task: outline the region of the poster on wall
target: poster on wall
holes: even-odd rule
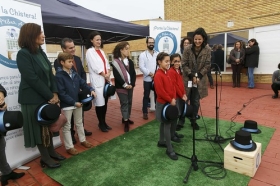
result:
[[[167,21],[155,20],[151,20],[149,26],[150,32],[150,36],[154,38],[155,38],[155,44],[154,49],[159,52],[165,52],[169,54],[179,53],[180,52],[181,32],[181,22],[177,21]]]
[[[17,43],[21,26],[26,23],[32,22],[37,24],[42,25],[41,7],[39,5],[25,1],[13,0],[0,0],[0,39],[1,43],[0,52],[0,83],[7,91],[7,96],[4,101],[8,104],[7,110],[12,111],[21,110],[21,106],[18,102],[18,90],[21,77],[17,67],[16,58],[18,50],[20,49]],[[10,131],[8,131],[5,137],[6,143],[6,153],[7,159],[11,167],[15,168],[22,165],[27,162],[39,156],[38,148],[25,148],[24,143],[23,128]],[[59,137],[54,139],[54,143],[57,147],[57,145],[61,144]],[[45,52],[46,50],[45,43],[42,47]]]

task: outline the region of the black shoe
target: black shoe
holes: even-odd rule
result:
[[[148,120],[148,114],[147,113],[143,113],[143,118],[144,120]]]
[[[198,124],[196,123],[195,122],[194,126],[193,125],[192,123],[191,126],[193,127],[194,127],[194,128],[195,130],[199,130],[200,128]]]
[[[171,141],[178,143],[182,142],[181,141],[181,139],[175,136],[173,136],[172,138],[171,136]]]
[[[184,138],[184,135],[183,134],[179,134],[176,132],[175,131],[175,136],[178,138]]]
[[[174,160],[178,160],[178,156],[174,153],[176,152],[168,152],[168,150],[166,150],[166,154],[168,155],[170,159]]]
[[[57,153],[57,156],[50,156],[51,158],[57,161],[61,161],[67,159],[65,157]]]
[[[167,146],[165,142],[163,143],[159,143],[158,141],[157,146],[158,147],[163,148],[167,148]]]
[[[61,166],[61,164],[57,162],[53,164],[49,164],[45,163],[41,158],[40,163],[42,168],[44,168],[46,166],[49,168],[57,168]]]
[[[129,125],[130,124],[134,124],[134,121],[133,121],[129,119],[128,120]]]
[[[78,143],[77,142],[75,138],[75,136],[72,136],[72,143],[74,144]]]
[[[129,125],[130,124],[134,124],[134,121],[133,121],[129,119],[128,120]],[[122,117],[122,124],[125,124],[125,121]]]
[[[274,99],[278,98],[278,94],[277,96],[276,94],[272,96],[272,99]]]
[[[12,172],[6,175],[2,175],[1,178],[1,182],[2,186],[8,185],[8,180],[13,180],[18,179],[24,176],[25,174],[24,172],[18,173],[17,173],[13,171]]]
[[[162,143],[161,144],[158,140],[157,147],[163,148],[167,148],[166,142]],[[171,145],[173,149],[173,145],[171,143]]]
[[[101,131],[104,132],[108,132],[108,131],[105,125],[103,125],[99,124],[98,126]]]
[[[106,122],[105,125],[105,126],[107,130],[112,130],[112,129],[109,125],[108,126]]]
[[[84,129],[85,136],[91,136],[92,134],[92,132],[90,132]]]
[[[124,128],[124,132],[128,132],[129,130],[129,126],[128,119],[127,121],[123,121],[125,122],[124,125],[125,125]]]

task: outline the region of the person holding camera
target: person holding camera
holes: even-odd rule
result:
[[[274,99],[278,98],[278,90],[280,90],[280,62],[278,65],[278,70],[274,71],[273,75],[272,76],[272,83],[271,87],[274,92],[274,95],[271,97]]]
[[[8,180],[12,179],[12,180],[21,178],[22,177],[26,174],[22,172],[21,173],[17,173],[13,171],[7,161],[6,156],[5,150],[6,144],[5,137],[4,139],[4,134],[1,133],[1,130],[0,132],[0,170],[2,174],[1,178],[1,182],[2,186],[3,186],[8,184]],[[7,93],[4,87],[0,84],[0,112],[2,112],[6,110],[7,109],[7,105],[5,102],[4,98],[6,97]]]

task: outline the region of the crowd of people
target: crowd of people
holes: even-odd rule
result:
[[[114,76],[114,85],[119,99],[122,118],[120,123],[124,123],[124,132],[129,132],[129,125],[135,123],[130,119],[133,95],[136,79],[136,74],[133,61],[129,58],[130,52],[130,46],[128,42],[124,41],[116,45],[113,51],[113,61],[110,65],[102,48],[102,42],[101,33],[92,30],[87,40],[86,60],[88,65],[90,86],[86,82],[86,75],[80,58],[75,55],[75,46],[73,40],[69,38],[62,39],[61,44],[62,52],[54,63],[56,74],[52,74],[52,66],[41,46],[44,42],[45,36],[41,30],[41,26],[34,23],[28,23],[21,26],[18,42],[20,49],[16,59],[21,78],[18,100],[20,104],[24,119],[23,127],[24,135],[24,144],[26,148],[37,147],[41,155],[41,167],[57,168],[61,166],[60,161],[66,158],[59,154],[54,149],[52,137],[57,134],[50,132],[48,128],[38,124],[34,116],[35,111],[41,103],[59,105],[68,120],[62,130],[64,145],[67,152],[72,155],[78,155],[78,151],[74,146],[77,142],[74,135],[77,131],[80,144],[90,149],[92,145],[85,138],[93,133],[84,129],[84,106],[79,98],[80,91],[88,91],[93,98],[99,129],[103,132],[107,132],[112,129],[106,121],[106,116],[108,104],[108,96],[104,93],[107,85],[111,85],[111,71]],[[148,120],[148,107],[151,89],[155,91],[156,113],[156,119],[160,122],[158,147],[166,148],[166,153],[173,161],[178,159],[170,141],[180,142],[184,135],[176,133],[185,125],[185,117],[183,113],[184,104],[189,103],[193,108],[192,116],[196,119],[200,119],[199,113],[200,100],[208,95],[208,80],[213,89],[213,81],[211,73],[211,64],[216,63],[218,69],[224,71],[224,62],[218,62],[223,55],[222,45],[215,45],[211,49],[208,44],[206,31],[202,28],[198,28],[191,37],[183,38],[181,44],[181,53],[171,54],[154,51],[155,40],[151,36],[146,39],[147,49],[139,55],[139,66],[143,76],[143,100],[142,105],[143,119]],[[242,41],[236,41],[230,53],[228,62],[232,66],[232,87],[240,87],[240,70],[245,65],[248,69],[248,88],[254,88],[254,68],[258,67],[259,49],[257,39],[250,39],[246,48]],[[1,161],[0,168],[2,174],[1,181],[3,186],[10,179],[16,179],[21,177],[25,174],[13,172],[6,161],[4,136],[0,134]],[[179,116],[172,120],[162,119],[163,108],[167,105],[176,106]],[[271,86],[274,92],[273,98],[277,98],[280,87],[280,70],[276,70],[273,74]],[[0,110],[5,110],[4,98],[6,94],[4,87],[0,86],[0,105],[4,104]],[[190,123],[195,130],[199,130],[199,125],[195,122]]]

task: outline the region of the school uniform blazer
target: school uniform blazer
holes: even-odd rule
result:
[[[44,68],[42,63],[36,55],[30,53],[26,48],[22,48],[22,49],[18,51],[16,60],[18,68],[21,74],[21,81],[19,87],[18,102],[21,104],[39,104],[43,102],[48,101],[53,98],[53,93],[57,93],[57,87],[54,76],[51,69],[52,69],[51,64],[42,49],[38,49],[48,63],[50,71],[46,72]],[[46,73],[48,72],[49,82]]]
[[[91,85],[95,91],[97,95],[97,96],[94,100],[95,107],[96,106],[104,106],[105,104],[105,100],[103,96],[103,94],[105,83],[105,78],[101,75],[98,74],[102,72],[102,71],[105,72],[104,68],[104,64],[101,58],[93,47],[91,48],[89,48],[86,53],[86,58],[88,66],[90,82]],[[100,50],[102,55],[103,55],[106,63],[105,68],[107,69],[107,73],[109,69],[110,71],[110,66],[105,54],[103,50]]]
[[[154,82],[155,90],[157,97],[157,102],[162,103],[160,104],[170,103],[172,103],[171,102],[173,98],[176,99],[176,90],[174,85],[169,75],[168,71],[163,71],[162,69],[158,69],[155,74],[154,78]]]
[[[168,71],[168,73],[174,85],[175,85],[177,98],[182,98],[185,93],[186,95],[184,84],[182,75],[177,72],[172,66]]]
[[[74,58],[74,60],[76,64],[77,70],[78,75],[83,79],[86,81],[87,81],[86,73],[85,71],[81,60],[80,57],[79,57],[75,55],[73,56]],[[57,59],[54,62],[54,66],[56,73],[58,69],[58,67],[59,67],[63,68],[62,67],[60,63],[59,63]],[[73,65],[72,70],[76,71],[76,69],[74,67]]]

